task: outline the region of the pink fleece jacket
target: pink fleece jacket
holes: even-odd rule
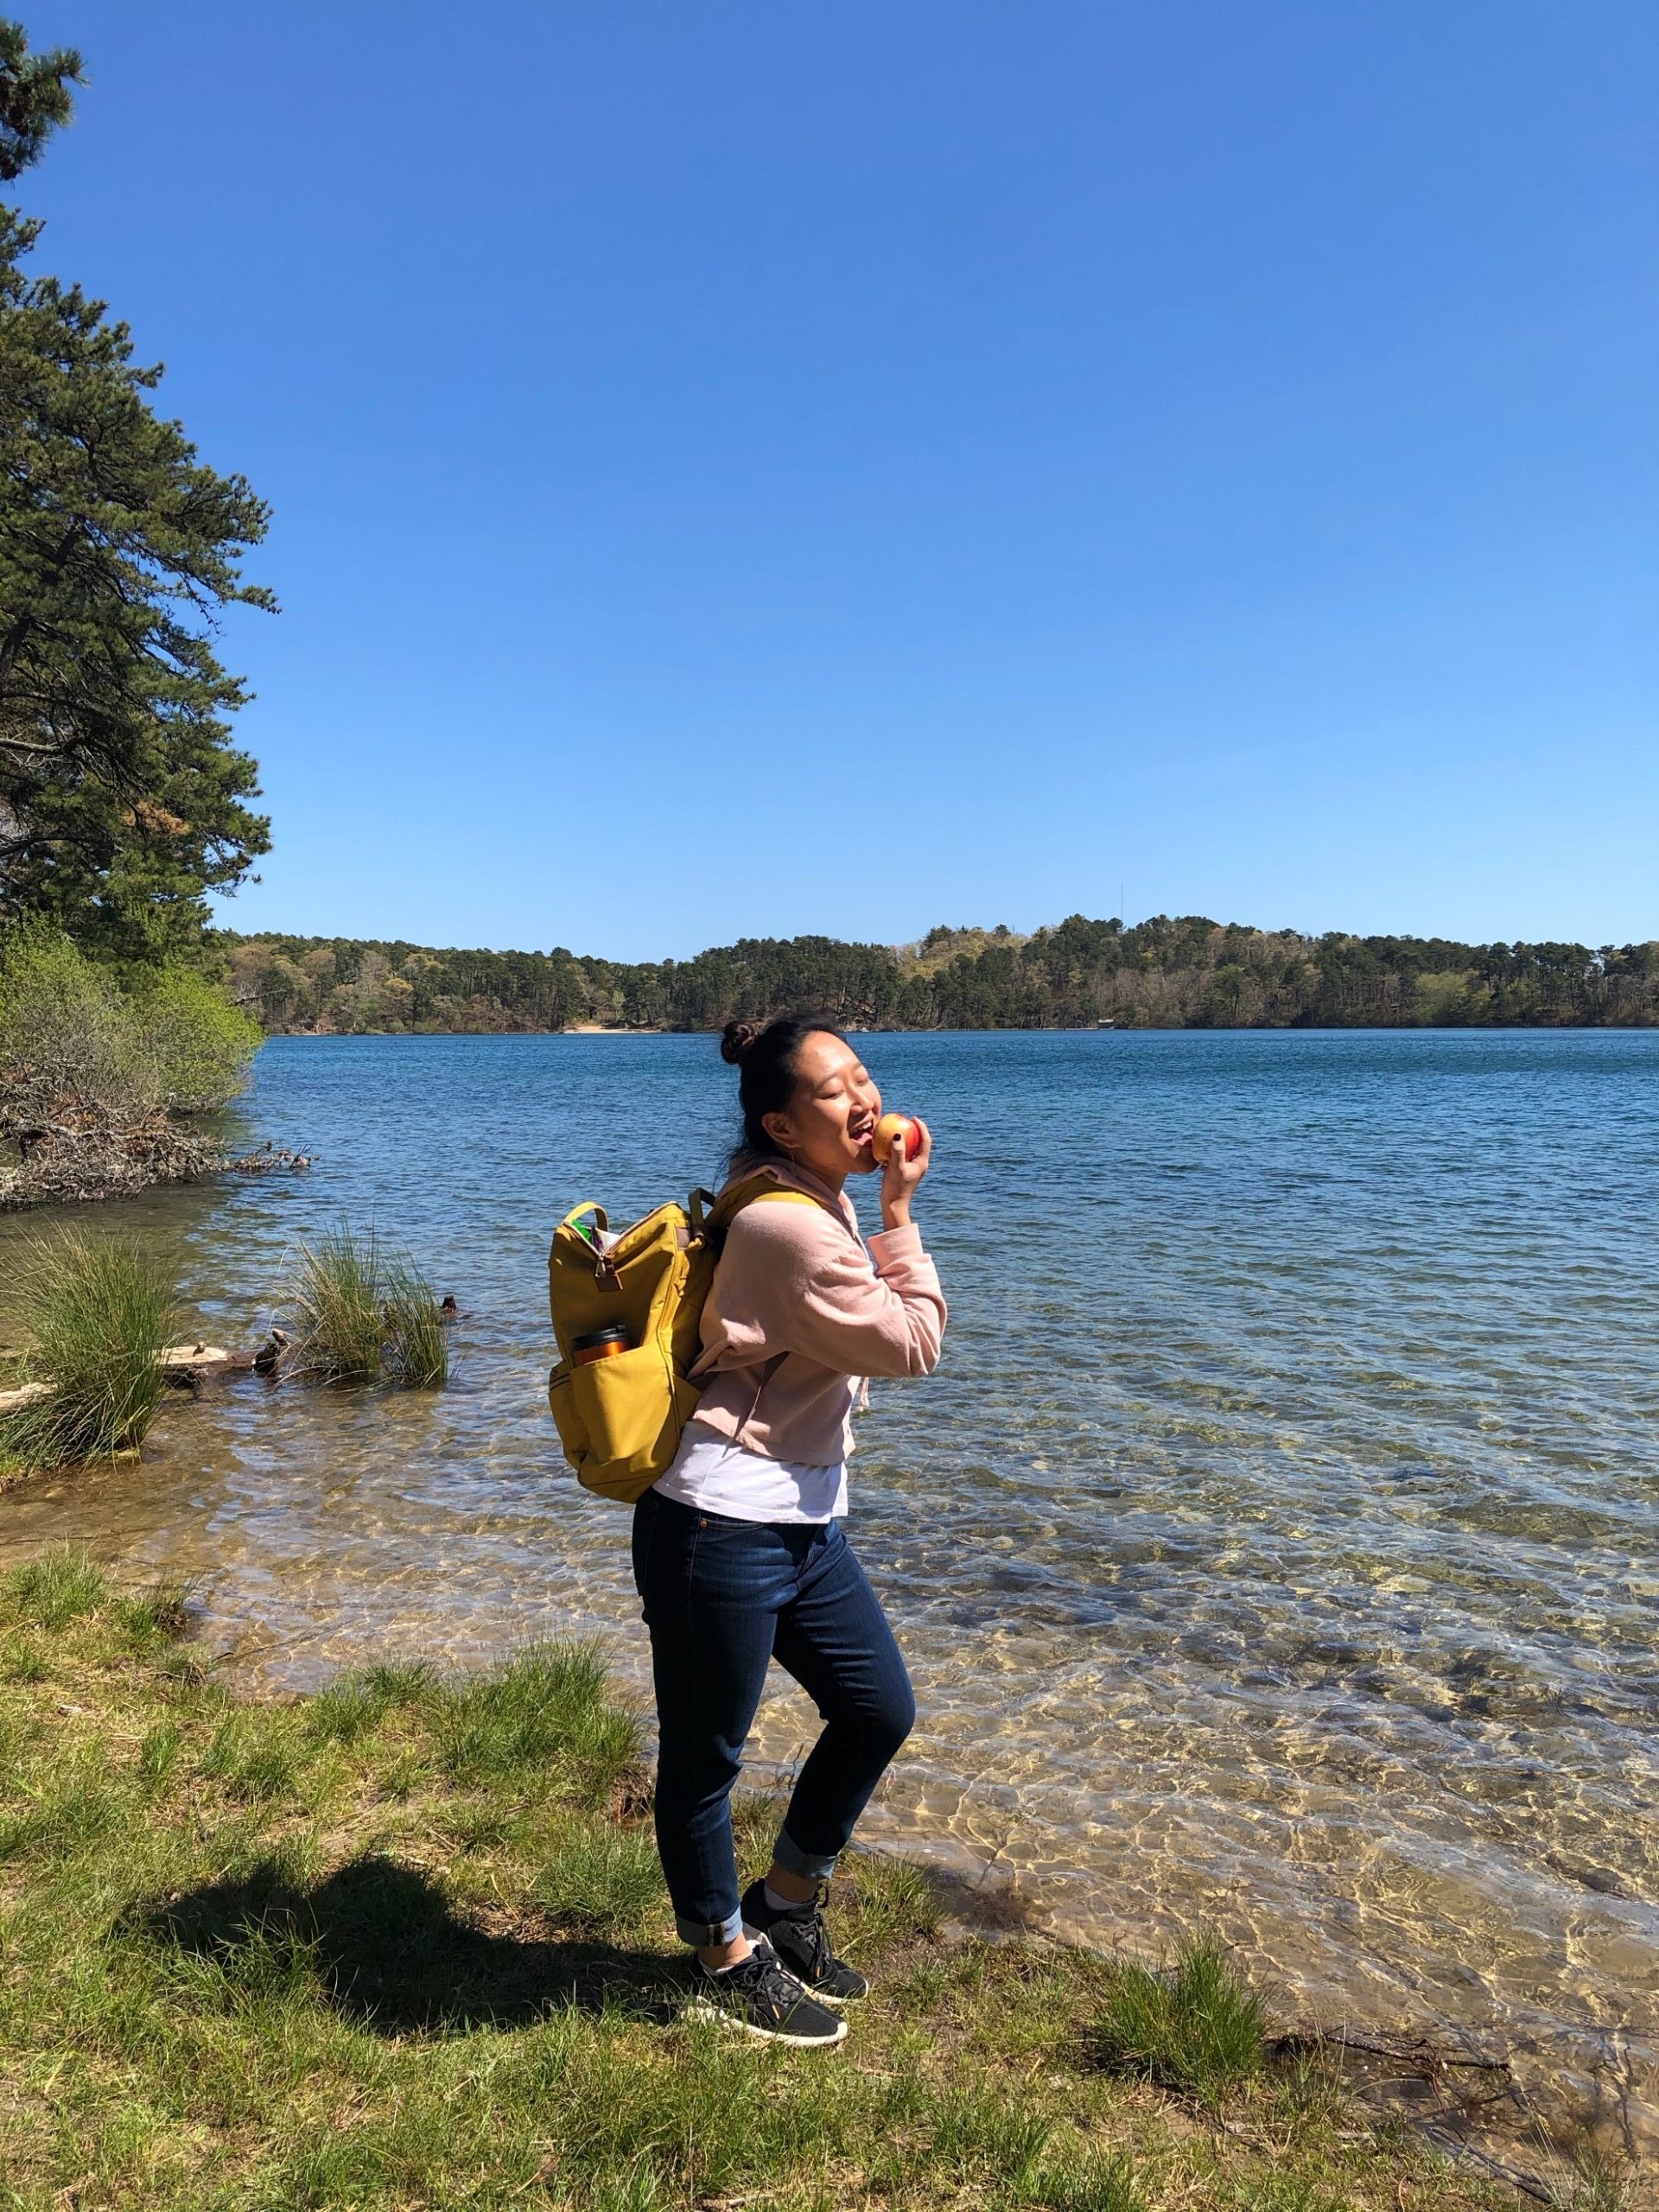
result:
[[[863,1243],[850,1199],[788,1163],[768,1163],[765,1171],[784,1188],[801,1191],[821,1202],[811,1206],[762,1201],[747,1205],[732,1223],[702,1315],[702,1352],[691,1374],[705,1384],[695,1420],[762,1456],[807,1465],[833,1465],[852,1451],[851,1415],[861,1377],[926,1376],[938,1364],[947,1313],[936,1269],[913,1224],[880,1233]]]

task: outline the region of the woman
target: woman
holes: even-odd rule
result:
[[[760,2037],[800,2044],[833,2044],[846,2034],[836,2007],[867,1992],[865,1979],[832,1953],[822,1917],[824,1888],[859,1815],[914,1721],[913,1694],[890,1625],[841,1529],[854,1402],[862,1376],[925,1375],[938,1363],[945,1305],[909,1209],[931,1154],[925,1128],[913,1160],[899,1142],[881,1171],[882,1231],[864,1246],[843,1185],[849,1174],[871,1172],[880,1094],[850,1045],[833,1030],[783,1019],[766,1027],[728,1024],[721,1051],[739,1069],[742,1133],[729,1165],[734,1179],[761,1173],[798,1200],[751,1202],[733,1220],[702,1317],[701,1399],[673,1465],[635,1508],[632,1567],[651,1635],[660,1743],[655,1807],[658,1843],[680,1935],[695,1947],[709,1982],[696,2005]],[[826,1724],[796,1782],[767,1875],[740,1898],[728,1799],[772,1656],[813,1697]]]

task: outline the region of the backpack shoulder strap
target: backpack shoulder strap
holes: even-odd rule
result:
[[[781,1188],[763,1174],[755,1174],[718,1198],[703,1188],[692,1191],[687,1201],[693,1236],[710,1235],[717,1241],[722,1237],[739,1212],[753,1203],[783,1202],[830,1209],[809,1193]]]

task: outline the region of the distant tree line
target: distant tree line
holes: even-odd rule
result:
[[[705,1031],[730,1020],[808,1010],[843,1027],[991,1029],[1084,1027],[1106,1020],[1127,1027],[1659,1025],[1659,942],[1596,948],[1557,943],[1468,944],[1446,939],[1268,931],[1193,917],[1154,917],[1135,925],[1076,916],[1028,937],[996,930],[936,928],[917,944],[898,948],[813,937],[742,940],[681,962],[622,963],[556,949],[545,953],[436,949],[398,942],[221,932],[234,995],[268,1029],[330,1033],[549,1031],[583,1024]]]

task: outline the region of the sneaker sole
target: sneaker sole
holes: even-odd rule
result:
[[[868,1989],[847,1994],[837,1994],[804,1984],[814,2001],[832,2007],[840,2008],[850,2004],[862,2003],[869,1993]]]
[[[782,2029],[767,2029],[744,2019],[727,2007],[699,1998],[690,2001],[683,2009],[683,2018],[712,2021],[757,2040],[774,2041],[801,2048],[834,2047],[845,2039],[848,2031],[845,2020],[838,2022],[836,2033],[821,2036],[794,2035]]]

